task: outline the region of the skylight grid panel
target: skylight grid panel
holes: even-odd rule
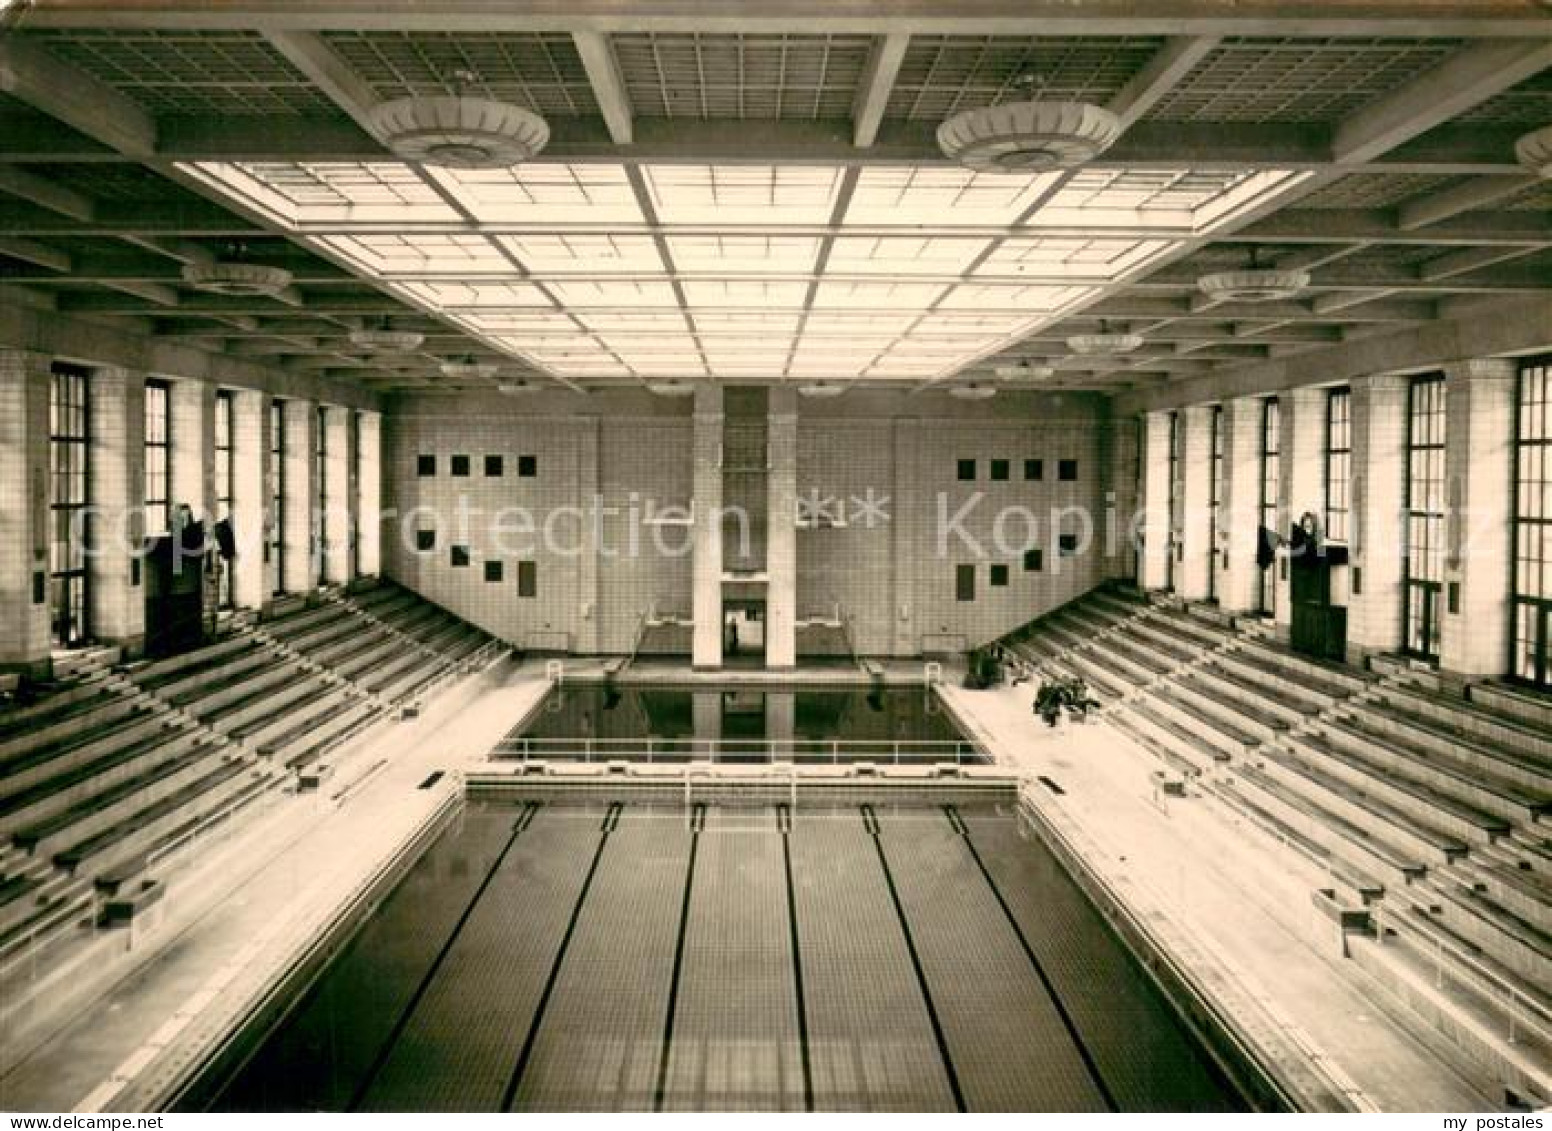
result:
[[[824,281],[817,287],[813,303],[814,309],[863,308],[889,310],[924,310],[932,306],[948,289],[942,283],[865,282]]]
[[[623,166],[612,164],[533,163],[507,168],[486,170],[428,169],[430,173],[481,222],[548,224],[561,223],[641,223],[645,222]]]
[[[1115,277],[1146,255],[1170,245],[1166,242],[1128,239],[1053,238],[1010,238],[994,251],[974,272],[975,276],[1016,276],[1023,275],[1061,278],[1107,279]]]
[[[619,334],[603,334],[598,336],[604,346],[622,356],[656,353],[673,354],[690,354],[699,352],[695,340],[685,333],[645,336],[634,336]]]
[[[721,271],[787,273],[809,273],[815,268],[821,241],[816,237],[753,235],[682,235],[666,237],[667,247],[676,267],[680,272]]]
[[[577,319],[589,329],[599,333],[660,333],[679,334],[687,331],[686,319],[680,311],[634,311],[578,310],[576,314]]]
[[[547,285],[558,301],[565,308],[655,307],[670,308],[679,306],[672,284],[666,281],[622,280],[594,281],[593,280],[554,280]]]
[[[239,164],[235,167],[289,204],[288,223],[295,228],[317,222],[453,222],[459,217],[411,167],[398,162],[331,162],[315,163],[255,162]]]
[[[346,236],[321,236],[316,241],[373,273],[390,277],[440,275],[511,275],[513,266],[484,236],[428,233],[407,236],[364,233]]]
[[[936,237],[891,237],[843,236],[835,239],[826,269],[831,274],[945,275],[959,275],[991,242],[985,239],[955,239]]]
[[[530,284],[503,282],[462,283],[447,281],[417,281],[397,284],[397,288],[438,309],[467,309],[541,306],[547,307],[552,304],[540,289]]]
[[[709,341],[709,336],[744,338],[754,338],[764,341],[776,335],[789,335],[795,333],[803,316],[797,311],[739,311],[729,312],[698,309],[694,315],[695,326],[704,343]]]
[[[1023,285],[965,284],[953,289],[938,308],[944,310],[966,309],[975,310],[1014,310],[1034,312],[1045,312],[1057,309],[1072,299],[1075,288],[1034,284]]]
[[[840,310],[816,310],[809,314],[805,324],[805,333],[827,335],[859,334],[880,335],[896,335],[905,331],[921,317],[921,312],[914,310],[895,310],[859,312]]]
[[[693,310],[706,309],[774,306],[796,308],[802,307],[807,295],[809,284],[799,281],[775,280],[714,280],[686,279],[682,285],[687,305]]]
[[[1045,174],[1029,178],[982,174],[963,169],[908,166],[873,166],[862,170],[844,220],[845,225],[927,223],[937,226],[1005,224],[1015,221],[1046,193],[1058,174]]]
[[[872,363],[874,355],[842,355],[830,351],[820,352],[799,351],[788,363],[788,373],[793,377],[834,378],[855,378],[861,376]]]
[[[706,366],[698,353],[683,355],[632,355],[622,359],[632,372],[647,377],[706,376]]]
[[[1029,315],[1022,313],[994,313],[963,311],[944,311],[940,309],[923,316],[910,331],[913,339],[919,336],[984,337],[997,338],[1016,332],[1030,323]]]
[[[577,325],[570,316],[562,312],[534,310],[515,312],[456,312],[453,316],[455,320],[479,333],[541,336],[550,335],[577,335]]]
[[[713,165],[645,166],[642,171],[660,220],[665,223],[823,223],[829,219],[844,171],[831,166]]]
[[[664,273],[666,268],[654,240],[648,236],[573,234],[552,235],[503,236],[498,239],[525,267],[536,274],[565,273],[603,274]]]

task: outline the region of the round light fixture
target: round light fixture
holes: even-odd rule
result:
[[[1053,376],[1054,371],[1051,366],[1032,364],[1026,360],[994,367],[994,373],[997,378],[1004,381],[1045,380]]]
[[[1310,284],[1309,272],[1301,270],[1266,268],[1250,268],[1211,273],[1199,277],[1197,281],[1200,291],[1207,297],[1222,301],[1262,302],[1294,298]]]
[[[1143,344],[1143,338],[1138,334],[1111,332],[1104,332],[1074,335],[1066,339],[1067,346],[1073,353],[1086,356],[1106,356],[1133,352]]]
[[[406,352],[418,348],[424,340],[424,335],[414,331],[394,330],[384,326],[358,329],[351,332],[349,336],[350,343],[357,348],[374,353],[385,353]]]
[[[1552,126],[1546,126],[1521,137],[1516,144],[1516,155],[1520,164],[1537,176],[1544,179],[1552,179]]]
[[[694,386],[688,382],[673,380],[649,382],[647,388],[656,395],[667,397],[679,397],[691,395],[694,391]]]
[[[550,129],[542,117],[524,108],[490,99],[460,95],[398,99],[379,103],[367,112],[373,134],[400,158],[425,164],[458,169],[490,169],[517,165],[537,155],[549,141]]]
[[[495,377],[499,368],[495,363],[477,361],[472,357],[465,357],[461,359],[443,361],[440,366],[441,375],[452,380],[469,381],[489,380]]]
[[[239,297],[272,297],[292,284],[293,274],[282,268],[255,264],[232,260],[219,260],[208,264],[187,264],[182,269],[182,279],[193,289],[205,293]]]
[[[944,120],[937,129],[937,141],[945,155],[973,170],[991,173],[1026,174],[1081,165],[1108,149],[1119,137],[1122,127],[1116,115],[1101,107],[1082,103],[1037,100],[1007,103],[964,111]]]
[[[949,390],[949,394],[957,399],[972,401],[986,400],[995,397],[997,390],[991,386],[973,382],[966,384],[952,386]]]
[[[517,382],[497,385],[497,391],[504,395],[520,395],[535,391],[539,388],[525,380],[521,380]]]
[[[842,395],[846,388],[842,385],[818,381],[802,384],[797,388],[800,395],[807,398],[818,399],[832,398]]]

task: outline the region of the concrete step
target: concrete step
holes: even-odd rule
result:
[[[81,764],[8,798],[0,806],[0,835],[9,835],[91,801],[95,797],[141,777],[192,748],[200,739],[200,733],[192,728],[184,730],[158,727],[138,740]]]
[[[1552,695],[1500,681],[1488,681],[1472,685],[1468,690],[1468,700],[1481,710],[1552,734]]]
[[[1264,704],[1227,698],[1219,687],[1202,679],[1195,673],[1181,675],[1170,683],[1169,688],[1176,696],[1192,705],[1201,721],[1245,738],[1263,742],[1276,741],[1290,730],[1290,723]]]
[[[1488,856],[1474,852],[1448,869],[1441,870],[1435,875],[1439,880],[1457,882],[1536,927],[1545,934],[1552,935],[1552,900],[1546,887],[1531,876]]]
[[[1107,716],[1110,722],[1136,738],[1173,768],[1192,776],[1208,773],[1219,763],[1227,760],[1227,755],[1192,731],[1165,715],[1142,709],[1134,709]]]
[[[1247,678],[1217,662],[1213,661],[1194,668],[1189,675],[1190,680],[1221,696],[1225,702],[1253,717],[1262,718],[1274,725],[1279,722],[1286,727],[1296,727],[1309,721],[1321,708],[1298,699],[1291,701],[1279,696],[1274,689]]]
[[[1222,670],[1269,698],[1279,698],[1299,707],[1307,715],[1329,709],[1352,693],[1345,685],[1312,681],[1306,674],[1293,672],[1267,661],[1242,645],[1235,649],[1222,652],[1205,666]]]
[[[1384,699],[1409,714],[1460,734],[1471,741],[1536,755],[1552,768],[1552,731],[1483,710],[1458,697],[1420,693],[1409,689],[1386,687],[1381,694]]]
[[[78,702],[71,707],[34,726],[23,726],[0,744],[0,765],[6,764],[21,756],[47,748],[62,748],[78,741],[82,735],[121,721],[136,710],[133,700],[110,689],[103,689],[100,694]]]
[[[177,673],[190,669],[204,668],[224,656],[228,656],[254,648],[252,637],[240,634],[223,641],[177,656],[132,666],[124,672],[128,678],[142,687],[158,687]]]
[[[1461,839],[1442,833],[1387,803],[1385,799],[1363,791],[1330,773],[1320,764],[1283,751],[1263,747],[1254,758],[1255,765],[1289,792],[1308,799],[1323,812],[1335,814],[1351,826],[1365,830],[1372,839],[1383,841],[1399,856],[1423,868],[1447,864],[1464,856],[1468,847]]]
[[[0,711],[0,742],[18,734],[29,733],[45,725],[51,716],[72,709],[87,700],[103,694],[104,690],[99,682],[74,681],[60,684],[54,688],[44,690],[33,701]]]
[[[72,772],[78,767],[89,763],[164,730],[167,724],[161,717],[145,712],[124,717],[82,733],[76,741],[38,749],[0,764],[0,795],[7,798],[32,789],[51,778]]]
[[[75,804],[44,819],[16,830],[13,836],[16,842],[38,856],[56,856],[145,810],[177,796],[186,788],[202,779],[221,758],[217,750],[208,745],[196,745],[181,751],[145,769],[137,775],[79,800]]]
[[[1552,985],[1552,937],[1481,894],[1431,877],[1409,894],[1411,902],[1444,923],[1453,933],[1475,944],[1484,953],[1534,986],[1545,990]]]
[[[1346,717],[1315,722],[1313,731],[1338,755],[1372,767],[1379,774],[1399,783],[1412,782],[1475,810],[1511,822],[1534,820],[1547,802],[1525,788],[1489,773],[1463,759],[1442,755],[1431,748],[1414,745],[1395,735],[1371,732]]]
[[[1479,741],[1432,720],[1412,714],[1387,702],[1364,702],[1349,700],[1338,709],[1338,714],[1351,728],[1362,731],[1382,742],[1398,740],[1397,745],[1410,751],[1425,752],[1471,767],[1473,771],[1510,783],[1537,798],[1552,799],[1552,762],[1532,755]]]
[[[1408,820],[1469,846],[1485,847],[1508,833],[1512,826],[1508,820],[1465,803],[1422,782],[1396,774],[1382,761],[1370,757],[1375,751],[1355,752],[1331,742],[1324,733],[1290,736],[1285,744],[1296,756],[1365,795],[1372,796]]]
[[[1179,727],[1196,735],[1228,759],[1238,759],[1254,751],[1261,744],[1261,738],[1235,723],[1212,714],[1204,713],[1198,700],[1181,693],[1180,689],[1172,685],[1161,685],[1145,689],[1140,695],[1138,708],[1168,719]]]
[[[219,734],[229,735],[253,722],[285,713],[294,704],[305,700],[316,692],[316,677],[298,667],[290,667],[283,678],[267,682],[243,699],[227,703],[220,710],[202,716],[201,721]]]
[[[1301,796],[1290,792],[1283,783],[1252,766],[1235,767],[1231,787],[1247,793],[1257,805],[1309,840],[1363,874],[1383,882],[1387,891],[1403,887],[1424,875],[1424,867],[1420,862],[1402,853],[1367,830]]]

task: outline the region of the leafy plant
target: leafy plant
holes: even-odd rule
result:
[[[1003,664],[1000,652],[989,647],[978,647],[970,651],[967,658],[967,669],[963,685],[969,689],[985,689],[1001,684],[1003,677]]]
[[[1090,710],[1097,710],[1101,704],[1090,695],[1085,681],[1080,678],[1049,677],[1042,680],[1034,699],[1033,710],[1048,726],[1055,727],[1061,720],[1064,714],[1074,721],[1085,721]]]

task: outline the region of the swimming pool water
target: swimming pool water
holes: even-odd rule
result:
[[[611,803],[472,803],[419,861],[245,1066],[215,1094],[218,1110],[1222,1110],[1243,1103],[1050,852],[1006,810],[989,806],[680,806],[641,804],[624,795]]]

